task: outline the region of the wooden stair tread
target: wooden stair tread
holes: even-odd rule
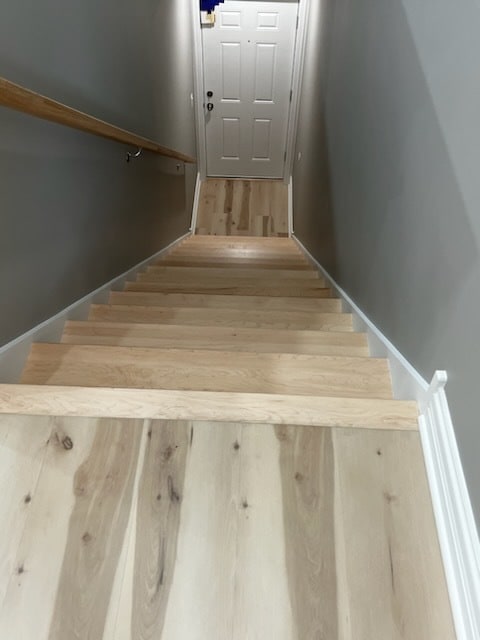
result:
[[[221,295],[211,294],[184,294],[136,291],[111,291],[108,304],[123,305],[133,304],[139,306],[186,307],[195,307],[243,310],[247,309],[256,310],[301,311],[324,312],[333,312],[340,313],[342,309],[342,301],[336,298],[307,298],[285,297]]]
[[[47,344],[33,344],[21,381],[26,384],[46,384],[84,386],[173,389],[301,395],[392,398],[388,362],[384,359],[338,356],[328,356],[214,351],[136,348],[81,345]]]
[[[249,246],[229,246],[225,245],[211,246],[193,246],[181,245],[178,247],[174,248],[169,255],[178,256],[208,256],[228,258],[259,259],[290,260],[296,262],[305,262],[306,258],[300,251],[294,248],[272,248]]]
[[[143,273],[152,275],[159,278],[163,277],[167,279],[177,280],[198,279],[203,281],[207,278],[218,279],[240,279],[249,282],[250,280],[271,281],[275,283],[277,279],[306,281],[313,280],[325,282],[323,278],[316,269],[302,270],[276,269],[278,270],[255,268],[246,269],[238,267],[226,270],[222,268],[214,267],[197,267],[153,265],[148,267]]]
[[[193,329],[187,325],[165,325],[105,322],[67,321],[62,338],[63,344],[81,344],[184,349],[209,349],[223,351],[253,351],[257,353],[297,353],[323,355],[368,356],[367,335],[349,332],[291,331],[287,330],[255,329],[201,326],[197,326]]]
[[[379,399],[370,399],[234,393],[106,388],[23,385],[0,385],[0,411],[7,414],[85,416],[112,418],[167,419],[178,420],[205,420],[268,424],[281,424],[414,431],[418,430],[418,411],[416,402]]]
[[[154,264],[161,266],[209,267],[226,269],[228,270],[240,267],[244,269],[269,269],[273,270],[284,269],[287,265],[289,270],[311,270],[312,266],[305,260],[294,260],[286,261],[282,259],[276,259],[262,258],[254,259],[232,258],[228,259],[217,258],[207,255],[203,256],[181,255],[170,254],[158,259]]]
[[[182,241],[181,245],[196,245],[227,244],[240,245],[244,244],[249,245],[272,246],[292,246],[298,249],[298,245],[290,238],[257,236],[238,236],[216,235],[192,235]]]
[[[135,290],[196,293],[211,293],[238,295],[282,296],[307,297],[313,298],[318,297],[331,297],[331,290],[325,287],[321,280],[316,281],[280,280],[274,283],[264,280],[255,279],[249,280],[238,279],[233,281],[227,278],[216,278],[192,279],[184,282],[157,278],[151,274],[139,274],[135,283],[126,282],[125,290]]]
[[[222,326],[260,328],[349,331],[353,331],[352,316],[345,313],[297,312],[270,310],[244,310],[228,309],[173,307],[159,307],[128,305],[94,305],[90,307],[89,320],[98,321],[106,321],[133,322],[155,324],[161,323],[174,324]]]

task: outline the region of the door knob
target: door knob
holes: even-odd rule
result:
[[[213,91],[207,91],[207,94],[206,94],[208,98],[209,98],[213,97]]]
[[[207,109],[210,113],[214,108],[214,104],[212,103],[207,103]]]

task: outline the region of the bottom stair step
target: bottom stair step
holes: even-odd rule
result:
[[[224,421],[265,424],[310,425],[315,426],[418,431],[418,410],[416,402],[379,399],[371,399],[277,395],[239,393],[103,388],[30,385],[0,385],[0,413],[7,414],[80,416],[104,418],[115,418]]]
[[[21,383],[85,386],[196,390],[201,391],[213,391],[349,397],[392,398],[391,385],[387,360],[372,358],[286,354],[261,354],[237,352],[190,350],[169,350],[140,348],[46,344],[38,343],[33,346],[21,379]]]

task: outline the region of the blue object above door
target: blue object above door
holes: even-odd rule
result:
[[[200,0],[200,8],[202,11],[206,11],[210,12],[219,4],[224,2],[224,0]]]

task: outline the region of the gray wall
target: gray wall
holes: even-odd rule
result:
[[[330,172],[327,148],[326,97],[326,87],[329,65],[329,34],[331,27],[331,13],[326,13],[324,0],[311,0],[300,103],[295,159],[293,171],[294,225],[295,233],[331,274],[335,272],[336,261],[330,186]]]
[[[337,257],[336,277],[353,298],[428,381],[436,368],[445,368],[449,375],[447,393],[473,506],[480,524],[480,427],[478,415],[480,344],[478,333],[480,322],[480,90],[478,61],[480,57],[480,5],[470,0],[403,0],[367,0],[357,3],[347,0],[323,1],[325,28],[321,49],[313,34],[309,43],[309,56],[315,59],[304,86],[304,97],[311,111],[302,123],[297,150],[305,148],[307,130],[312,138],[310,146],[326,144],[333,208],[314,202],[314,183],[324,184],[326,170],[320,162],[317,171],[298,162],[295,169],[295,226],[298,234],[324,262],[335,249]],[[324,238],[311,237],[333,217],[333,233]],[[322,34],[322,15],[312,21],[312,33]]]
[[[196,167],[191,165],[178,171],[175,163],[149,153],[127,166],[124,146],[0,108],[0,346],[157,251],[189,229]],[[15,82],[179,150],[195,155],[194,118],[190,98],[193,88],[190,0],[167,2],[160,0],[83,0],[77,3],[70,0],[18,0],[0,4],[0,75]]]

